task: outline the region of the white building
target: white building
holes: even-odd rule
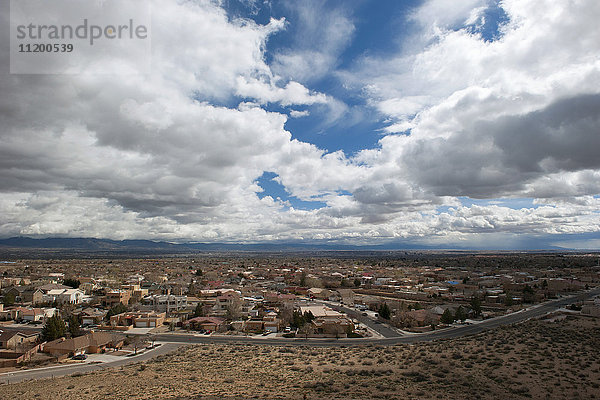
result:
[[[53,289],[44,294],[44,301],[52,302],[56,302],[60,304],[79,304],[83,302],[84,296],[84,292],[78,289]]]

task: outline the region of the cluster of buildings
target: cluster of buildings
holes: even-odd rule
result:
[[[445,313],[468,318],[477,318],[501,314],[518,307],[597,284],[600,280],[600,268],[591,264],[585,267],[529,267],[515,266],[514,260],[505,267],[501,258],[471,257],[465,267],[458,258],[436,259],[428,263],[416,258],[371,260],[367,259],[289,258],[199,257],[130,260],[90,260],[17,262],[2,265],[0,283],[1,296],[0,321],[42,324],[54,315],[75,316],[83,327],[111,334],[128,331],[135,328],[184,330],[233,334],[279,333],[323,337],[344,337],[355,333],[358,322],[355,318],[330,308],[331,304],[343,305],[357,312],[400,328],[428,329],[442,322]],[[87,352],[115,345],[113,338],[95,335],[95,339],[88,338]],[[583,304],[582,314],[600,315],[597,301]],[[75,342],[59,342],[56,347],[70,348],[80,346]],[[384,322],[379,311],[384,304],[390,311]],[[299,327],[297,316],[311,315]]]

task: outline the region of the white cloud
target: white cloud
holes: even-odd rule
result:
[[[211,241],[300,240],[332,239],[355,243],[405,239],[429,243],[478,243],[480,232],[511,242],[513,234],[573,234],[599,231],[598,201],[600,169],[598,156],[600,123],[600,29],[593,18],[600,10],[596,2],[582,1],[571,3],[505,0],[502,4],[510,18],[499,39],[489,43],[457,26],[481,16],[482,1],[470,1],[453,10],[449,2],[431,1],[413,15],[422,24],[427,46],[384,59],[365,58],[353,69],[339,74],[350,85],[362,85],[369,104],[390,122],[378,146],[349,157],[341,152],[330,153],[295,139],[285,129],[287,114],[265,111],[267,102],[289,108],[292,119],[308,115],[293,106],[329,107],[331,123],[348,114],[348,106],[330,96],[310,89],[310,81],[332,70],[354,29],[348,14],[322,16],[330,25],[323,40],[332,50],[333,58],[296,69],[284,62],[311,50],[301,46],[278,55],[271,66],[264,61],[268,37],[283,28],[284,20],[273,20],[267,25],[229,19],[216,2],[203,1],[179,3],[155,0],[162,6],[153,23],[153,72],[148,76],[24,76],[0,75],[0,188],[0,235],[8,236],[24,234]],[[276,173],[288,192],[299,199],[325,201],[329,207],[318,210],[300,210],[267,196],[259,200],[257,179],[267,170]],[[462,206],[456,196],[483,198],[532,197],[536,206],[517,210],[497,205]],[[319,19],[312,22],[311,35],[322,35]],[[410,129],[410,135],[391,135]],[[435,40],[429,29],[436,23]],[[236,109],[220,105],[238,103]]]
[[[293,118],[298,118],[305,117],[310,115],[310,112],[307,110],[291,110],[290,113],[290,117]]]
[[[338,63],[339,56],[351,42],[355,29],[352,18],[345,9],[328,7],[324,2],[310,0],[303,2],[289,2],[287,6],[289,10],[295,17],[293,26],[288,26],[289,30],[296,32],[293,47],[279,51],[275,56],[272,66],[273,70],[279,75],[302,82],[309,82],[313,80],[320,79],[329,74],[334,70]]]

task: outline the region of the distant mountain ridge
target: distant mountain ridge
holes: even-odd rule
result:
[[[127,240],[119,241],[107,239],[85,238],[44,238],[38,239],[26,237],[13,237],[6,239],[0,239],[0,246],[22,248],[55,249],[103,250],[113,250],[133,248],[138,249],[176,249],[179,245],[162,242],[156,242],[148,240]]]
[[[65,250],[83,252],[121,252],[178,253],[222,251],[275,252],[337,251],[404,251],[408,250],[423,251],[432,251],[443,250],[453,252],[469,251],[474,249],[455,247],[442,248],[407,242],[393,242],[375,245],[348,245],[336,243],[310,243],[288,242],[240,243],[171,243],[163,241],[141,240],[132,239],[126,240],[118,240],[91,238],[46,238],[12,237],[7,239],[0,239],[0,249],[45,250]],[[531,246],[524,246],[519,249],[495,249],[502,251],[564,251],[568,249],[551,246],[536,246],[536,243],[529,243]]]
[[[27,249],[39,249],[95,251],[115,251],[142,250],[183,252],[198,251],[291,251],[314,250],[327,250],[331,251],[340,250],[383,250],[398,249],[397,245],[392,248],[384,245],[366,246],[360,246],[333,244],[288,243],[256,243],[252,244],[232,243],[184,243],[178,244],[161,241],[141,240],[124,240],[120,241],[108,239],[86,238],[43,238],[14,237],[6,239],[0,239],[0,247]],[[411,249],[420,248],[427,248],[411,246]]]

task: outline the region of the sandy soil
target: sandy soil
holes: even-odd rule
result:
[[[531,321],[516,326],[506,327],[465,338],[440,342],[388,347],[368,346],[345,348],[273,347],[250,345],[202,345],[185,347],[173,354],[123,368],[70,377],[11,385],[0,386],[0,399],[32,399],[218,399],[432,399],[589,399],[600,398],[600,320],[570,317],[562,321]]]

